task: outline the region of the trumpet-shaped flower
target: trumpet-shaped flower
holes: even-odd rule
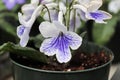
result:
[[[83,1],[79,0],[79,4],[74,5],[74,8],[77,8],[81,10],[82,11],[84,11],[82,12],[86,15],[84,15],[86,19],[91,20],[89,19],[94,20],[96,21],[94,22],[101,23],[107,23],[103,20],[110,19],[112,16],[110,14],[104,11],[100,10],[97,10],[101,7],[102,3],[102,0],[81,0]]]
[[[25,0],[3,0],[3,2],[7,8],[9,10],[13,9],[16,4],[23,4],[27,1]]]
[[[18,26],[17,30],[17,34],[20,39],[20,44],[23,48],[24,47],[27,45],[29,38],[29,34],[32,26],[38,16],[38,12],[39,13],[42,11],[43,7],[41,4],[40,6],[39,6],[31,13],[29,13],[31,10],[31,9],[27,7],[25,10],[26,11],[28,11],[28,13],[24,12],[23,11],[23,15],[22,13],[18,13],[19,21],[21,25],[19,26]],[[27,15],[25,14],[29,14],[32,16]],[[29,17],[29,18],[28,19],[28,17]]]
[[[120,10],[120,0],[111,0],[111,2],[110,2],[108,7],[109,11],[113,12],[114,13],[118,13]]]
[[[57,60],[61,63],[65,63],[69,61],[70,61],[71,57],[71,55],[70,48],[74,50],[79,48],[82,42],[82,38],[80,36],[73,32],[69,31],[67,31],[67,29],[64,25],[57,21],[55,21],[52,23],[45,21],[47,22],[42,22],[39,27],[39,29],[41,33],[43,36],[44,37],[48,39],[45,39],[41,45],[40,50],[42,52],[49,56],[57,55],[56,56]]]

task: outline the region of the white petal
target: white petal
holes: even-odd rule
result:
[[[23,34],[20,39],[20,45],[23,47],[25,47],[27,44],[29,40],[29,38],[30,28],[28,27],[27,26]]]
[[[22,7],[22,13],[25,14],[29,15],[29,14],[33,15],[32,14],[36,8],[38,6],[31,4],[27,4],[23,6]]]
[[[59,6],[60,11],[62,11],[65,15],[66,11],[66,6],[61,2],[60,1]]]
[[[19,12],[18,14],[18,18],[20,23],[21,24],[27,27],[32,27],[28,25],[27,21],[25,21],[25,17],[22,15],[23,14]]]
[[[73,6],[73,8],[82,10],[83,12],[87,12],[87,7],[77,4]]]
[[[53,2],[53,0],[40,0],[41,2],[41,4],[47,4]]]
[[[49,37],[53,37],[58,35],[59,33],[59,28],[58,28],[52,23],[45,21],[46,22],[42,22],[39,27],[39,30],[41,33],[45,38]]]
[[[38,5],[40,0],[31,0],[31,4]]]
[[[50,3],[48,4],[44,4],[49,8],[47,9],[52,9],[57,7],[59,5],[55,3]]]
[[[66,33],[67,31],[67,27],[65,26],[63,25],[65,24],[61,24],[61,23],[57,21],[53,21],[53,24],[57,27],[57,31],[58,29],[60,33],[61,32]]]
[[[63,23],[63,12],[61,10],[58,15],[58,20],[62,25]]]
[[[102,5],[103,1],[102,3],[102,0],[92,0],[88,5],[87,9],[89,13],[90,12],[95,11],[99,9]]]
[[[70,45],[71,49],[75,50],[79,48],[81,46],[82,42],[82,38],[77,34],[73,32],[70,32],[65,35],[69,38],[70,37],[71,38]]]

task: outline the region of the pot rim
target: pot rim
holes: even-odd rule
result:
[[[112,50],[110,54],[109,52],[109,54],[111,58],[108,62],[100,66],[93,68],[83,70],[71,71],[55,71],[49,70],[45,70],[34,68],[20,64],[15,61],[12,59],[11,58],[12,63],[13,63],[18,66],[26,69],[35,71],[40,72],[54,73],[65,73],[63,74],[68,73],[72,73],[85,72],[96,70],[102,68],[106,66],[112,62],[114,58],[114,53],[113,55]]]

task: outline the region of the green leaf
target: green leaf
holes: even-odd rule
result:
[[[87,34],[87,32],[85,31],[80,34],[80,35],[83,39]]]
[[[30,40],[34,42],[36,48],[39,48],[41,44],[45,38],[40,34],[35,37],[32,37]]]
[[[3,0],[0,0],[0,11],[3,10],[7,9],[6,8],[3,2],[1,1]]]
[[[97,24],[97,22],[94,26],[93,31],[93,38],[95,42],[95,43],[104,45],[104,44],[108,42],[114,33],[115,31],[115,27],[118,19],[119,18],[114,16],[111,20],[109,20],[107,24]]]
[[[1,46],[0,47],[0,52],[6,52],[10,52],[10,54],[21,55],[19,56],[24,56],[33,60],[39,61],[40,62],[47,63],[47,57],[42,53],[41,53],[38,51],[32,48],[26,47],[21,47],[12,43],[8,42],[9,43],[5,43]],[[1,55],[3,53],[0,54]]]
[[[12,35],[16,37],[16,31],[15,27],[14,27],[9,23],[2,19],[0,19],[0,28]]]

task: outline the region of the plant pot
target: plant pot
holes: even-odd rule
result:
[[[114,57],[112,52],[109,49],[102,47],[97,46],[91,43],[86,43],[88,44],[84,43],[87,45],[84,46],[83,44],[80,50],[87,50],[87,52],[91,52],[90,53],[95,51],[98,50],[103,50],[107,53],[106,54],[110,55],[110,60],[106,63],[100,66],[94,68],[82,70],[76,71],[71,71],[67,72],[63,71],[57,71],[43,70],[29,67],[18,63],[15,59],[14,55],[11,54],[11,57],[13,65],[13,70],[14,80],[108,80],[109,73],[110,67],[110,65]]]
[[[4,54],[0,55],[0,80],[6,80],[7,77],[11,76],[12,72],[12,68],[11,70],[12,64],[9,57],[9,53],[2,53]]]

